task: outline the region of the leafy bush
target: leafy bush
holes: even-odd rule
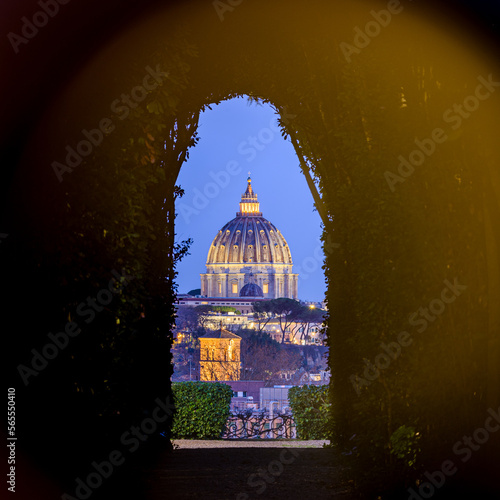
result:
[[[297,435],[299,439],[327,439],[330,419],[330,409],[331,405],[329,401],[328,390],[328,385],[318,386],[306,385],[301,387],[293,387],[289,389],[288,396],[297,430]]]
[[[406,425],[402,425],[390,436],[391,448],[391,453],[403,461],[407,467],[412,467],[416,462],[418,453],[421,451],[418,445],[420,434],[416,431],[414,427],[407,427]]]
[[[214,312],[221,312],[223,313],[232,312],[238,315],[241,314],[241,311],[231,306],[214,306],[216,307],[211,307],[211,310]]]
[[[231,386],[218,382],[181,382],[172,384],[174,400],[176,408],[173,423],[173,438],[214,439],[219,438],[229,415],[229,411],[232,394]]]

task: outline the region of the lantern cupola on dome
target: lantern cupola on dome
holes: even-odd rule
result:
[[[247,179],[247,188],[245,192],[242,196],[240,204],[240,210],[237,214],[237,216],[262,216],[262,213],[260,211],[259,204],[256,193],[254,193],[251,185],[251,180],[250,175]]]

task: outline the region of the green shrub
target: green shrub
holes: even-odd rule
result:
[[[421,451],[418,444],[421,435],[416,431],[414,427],[408,427],[404,425],[398,428],[390,437],[391,447],[391,453],[403,461],[405,465],[409,468],[415,465],[418,455]]]
[[[229,415],[229,411],[232,394],[232,390],[229,385],[218,382],[182,382],[172,384],[173,393],[176,409],[173,422],[173,438],[203,439],[214,439],[219,438]]]
[[[290,388],[288,395],[297,431],[297,437],[300,439],[327,439],[330,419],[330,405],[328,394],[328,385],[318,386],[306,385],[301,387],[294,387]]]
[[[238,315],[241,314],[241,311],[236,309],[235,307],[229,306],[214,306],[216,307],[211,307],[211,310],[214,312],[221,312],[223,313],[232,312]]]

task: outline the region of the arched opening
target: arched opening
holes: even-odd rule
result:
[[[115,449],[121,438],[99,441],[103,429],[118,433],[144,420],[143,408],[153,413],[157,391],[170,372],[159,368],[171,341],[157,334],[171,327],[171,290],[177,249],[173,248],[175,179],[194,138],[199,112],[205,105],[238,95],[254,95],[274,103],[283,121],[292,113],[298,118],[288,129],[299,158],[319,182],[320,214],[325,222],[326,270],[330,311],[329,340],[332,350],[334,417],[332,429],[338,447],[353,459],[358,483],[370,471],[379,481],[363,485],[372,494],[415,484],[426,470],[437,470],[465,433],[473,433],[498,406],[498,335],[498,220],[497,65],[484,46],[437,18],[404,6],[406,17],[397,12],[373,16],[370,6],[343,2],[291,8],[278,2],[275,7],[242,5],[226,13],[222,21],[209,3],[204,11],[207,27],[189,15],[183,18],[192,32],[179,35],[174,22],[159,15],[89,60],[45,110],[16,164],[19,168],[10,194],[5,232],[11,238],[2,243],[6,309],[17,318],[37,318],[22,337],[13,338],[11,370],[25,386],[23,394],[42,411],[30,435],[34,443],[47,444],[41,431],[55,425],[69,438],[56,449],[52,458],[74,490],[74,478],[95,459],[90,445],[99,442],[104,452]],[[481,485],[493,489],[488,467],[497,435],[493,435],[449,483]],[[166,31],[174,41],[167,48],[146,35],[164,37]],[[59,459],[72,449],[83,450],[72,462]],[[57,80],[45,78],[45,88]],[[54,399],[50,413],[44,406]],[[129,264],[137,271],[127,275]],[[19,297],[28,297],[29,307]]]
[[[179,314],[175,333],[181,335],[174,347],[174,381],[199,380],[198,365],[193,371],[190,360],[198,358],[198,336],[214,335],[208,331],[227,330],[241,337],[241,368],[232,387],[234,393],[247,392],[248,400],[232,398],[231,409],[235,416],[249,410],[270,412],[262,404],[257,384],[263,388],[282,385],[286,375],[287,386],[302,382],[327,384],[326,348],[318,329],[326,315],[321,309],[325,294],[324,276],[321,269],[324,257],[321,248],[321,221],[317,211],[313,211],[313,200],[291,143],[283,139],[275,110],[270,105],[255,103],[244,97],[225,101],[200,115],[198,132],[199,140],[176,181],[185,194],[176,201],[176,242],[192,238],[190,253],[176,268],[179,287]],[[280,319],[272,301],[277,298],[284,299],[294,308],[280,314],[287,315]],[[256,322],[253,304],[258,302],[266,310]],[[291,412],[289,400],[279,400],[279,411]],[[193,329],[192,316],[203,316]],[[275,245],[277,249],[270,254],[266,250]],[[310,329],[315,335],[306,335]]]

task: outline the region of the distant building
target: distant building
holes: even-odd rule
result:
[[[256,194],[253,192],[250,176],[247,180],[247,188],[241,199],[240,210],[233,219],[220,230],[210,246],[206,264],[206,273],[200,275],[201,281],[201,296],[213,298],[253,298],[270,299],[282,297],[298,299],[298,275],[292,272],[293,265],[289,246],[280,231],[270,222],[262,216]]]
[[[236,381],[229,381],[225,383],[233,389],[233,396],[231,400],[231,410],[236,411],[255,410],[259,408],[260,396],[260,389],[265,387],[265,381],[241,380]]]
[[[330,371],[322,369],[315,372],[304,371],[301,373],[297,373],[295,379],[297,385],[322,385],[329,384],[330,380]]]
[[[249,314],[253,313],[253,303],[258,300],[268,300],[261,298],[238,298],[204,297],[194,297],[182,296],[178,295],[178,302],[179,306],[183,306],[196,307],[201,305],[222,306],[230,306],[235,308],[243,314]]]
[[[216,329],[218,325],[222,324],[225,327],[229,329],[245,328],[249,328],[252,323],[249,319],[251,320],[248,315],[241,314],[237,314],[229,312],[225,314],[217,314],[207,315],[205,321],[205,327],[211,329]]]
[[[224,381],[239,380],[240,376],[240,351],[241,337],[226,330],[221,327],[219,330],[205,334],[199,338],[200,346],[200,381]]]
[[[265,387],[260,389],[260,408],[265,409],[271,413],[276,414],[279,412],[283,412],[290,409],[288,397],[288,390],[293,386],[289,385],[281,385],[283,386]]]

